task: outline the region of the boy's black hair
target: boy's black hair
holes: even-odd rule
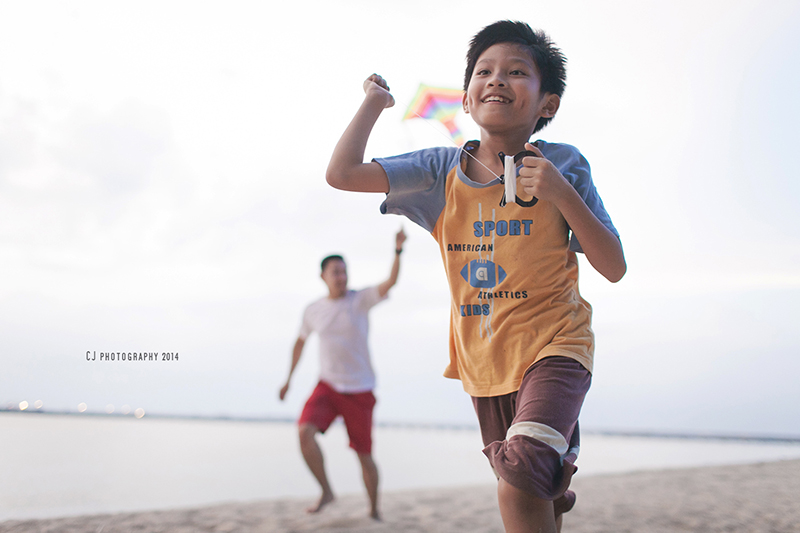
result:
[[[493,45],[503,43],[512,43],[520,45],[529,51],[539,71],[542,93],[551,93],[562,97],[566,84],[566,59],[560,49],[556,47],[547,34],[541,30],[534,30],[526,23],[518,21],[504,20],[490,24],[477,33],[470,42],[466,58],[467,62],[464,80],[464,92],[468,88],[475,66],[481,54]],[[541,117],[537,123],[533,133],[542,129],[552,118]]]
[[[342,256],[337,254],[333,254],[326,257],[322,260],[321,265],[321,270],[323,273],[326,267],[329,262],[337,260],[340,261],[345,262],[343,257]]]

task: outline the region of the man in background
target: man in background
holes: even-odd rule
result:
[[[312,332],[317,332],[320,342],[320,380],[304,407],[298,423],[301,450],[306,463],[321,487],[322,494],[316,506],[309,508],[309,512],[316,513],[335,499],[326,474],[322,452],[316,440],[317,433],[324,433],[338,416],[343,417],[350,440],[350,447],[356,451],[361,464],[363,477],[370,503],[370,516],[379,521],[378,498],[378,470],[371,453],[372,413],[376,402],[374,394],[375,376],[370,360],[368,345],[368,311],[386,298],[389,291],[397,282],[401,255],[406,236],[402,229],[396,234],[394,259],[388,279],[378,285],[359,290],[349,290],[346,263],[341,255],[330,255],[321,262],[321,276],[330,294],[310,304],[304,311],[301,328],[293,350],[289,376],[280,391],[280,400],[284,399],[288,391],[292,375],[300,359],[306,340]]]

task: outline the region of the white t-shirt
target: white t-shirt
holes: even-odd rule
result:
[[[320,379],[331,385],[337,392],[352,393],[371,391],[375,386],[375,376],[371,365],[367,339],[368,335],[368,312],[372,307],[387,298],[380,296],[377,286],[357,291],[350,290],[342,298],[332,299],[325,297],[310,304],[304,311],[299,337],[305,341],[313,331],[318,333],[320,340]]]

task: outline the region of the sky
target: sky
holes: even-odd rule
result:
[[[362,81],[375,71],[386,78],[398,103],[382,115],[367,146],[367,159],[448,143],[441,124],[401,119],[419,84],[461,88],[467,42],[482,27],[499,19],[523,20],[548,32],[568,58],[567,88],[557,118],[537,137],[577,146],[591,163],[594,182],[622,238],[629,273],[616,285],[606,281],[581,257],[581,293],[594,306],[595,372],[581,417],[583,428],[749,434],[800,435],[800,329],[796,324],[800,291],[800,182],[795,164],[800,118],[800,1],[623,2],[420,2],[312,1],[273,9],[260,2],[0,2],[0,276],[0,407],[41,401],[42,409],[121,413],[124,406],[151,414],[294,418],[316,382],[318,367],[315,339],[309,341],[285,403],[278,400],[305,305],[326,293],[318,271],[320,258],[334,251],[346,255],[353,289],[381,282],[389,275],[396,231],[402,226],[408,235],[399,282],[388,301],[372,310],[370,341],[378,382],[377,421],[475,424],[471,403],[458,382],[441,377],[447,361],[449,296],[437,246],[428,233],[407,220],[378,213],[382,195],[346,193],[327,187],[323,176],[333,147],[363,98]],[[178,353],[177,360],[137,361],[86,360],[103,352]],[[456,120],[469,139],[479,132],[464,114]]]

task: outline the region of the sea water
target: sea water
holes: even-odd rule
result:
[[[294,423],[213,420],[0,413],[0,520],[192,507],[227,502],[302,497],[313,501],[319,491],[300,454]],[[373,453],[380,470],[382,491],[471,485],[493,483],[495,479],[481,451],[482,445],[477,428],[461,429],[376,426]],[[800,444],[610,436],[583,434],[578,476],[641,470],[729,464],[800,458]],[[337,494],[364,492],[357,456],[348,447],[347,434],[342,424],[334,424],[320,440],[331,484]]]

